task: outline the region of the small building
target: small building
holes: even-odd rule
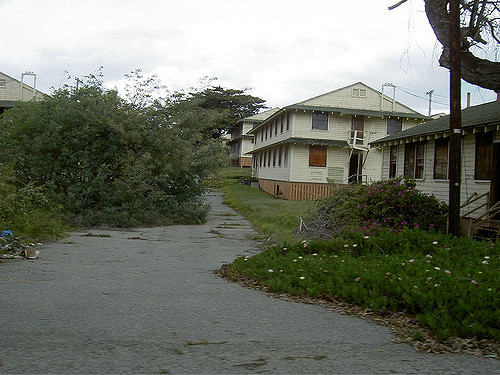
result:
[[[16,102],[21,101],[38,100],[43,98],[46,94],[10,76],[0,71],[0,115],[7,109],[15,107]]]
[[[330,194],[333,186],[331,182],[338,184],[357,183],[367,183],[381,178],[382,153],[378,148],[371,149],[369,142],[412,127],[424,121],[427,117],[363,83],[359,82],[322,95],[282,108],[254,127],[247,133],[254,136],[253,159],[253,176],[258,179],[260,187],[268,193],[288,199],[313,199]]]
[[[252,129],[280,109],[276,108],[274,109],[268,110],[241,120],[235,125],[228,129],[228,133],[230,133],[230,138],[227,143],[230,148],[230,165],[238,167],[251,167],[252,163],[252,155],[248,153],[251,152],[253,148],[254,136],[251,134],[246,134]]]
[[[461,203],[461,215],[469,234],[473,230],[472,226],[489,219],[500,210],[500,101],[497,101],[462,109],[462,118]],[[382,178],[386,179],[401,176],[415,178],[418,189],[448,203],[449,195],[448,165],[449,161],[449,115],[422,124],[406,130],[371,142],[383,155],[382,166]]]

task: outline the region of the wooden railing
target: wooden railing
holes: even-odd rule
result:
[[[461,214],[461,219],[467,220],[468,224],[466,229],[469,236],[473,235],[476,230],[484,224],[496,217],[500,212],[500,201],[496,203],[492,206],[487,209],[483,214],[478,217],[470,217],[471,214],[478,211],[483,208],[488,206],[489,202],[489,192],[484,193],[480,195],[476,192],[472,193],[461,206],[460,209],[462,209],[479,200],[486,197],[486,202],[479,205],[473,209],[462,215]]]

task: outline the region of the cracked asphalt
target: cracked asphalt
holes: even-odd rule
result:
[[[219,193],[210,193],[207,198],[213,206],[206,223],[198,226],[176,226],[127,230],[95,230],[76,232],[57,243],[43,246],[40,250],[40,258],[34,261],[11,261],[0,265],[0,374],[23,373],[69,374],[84,373],[211,374],[235,373],[344,374],[499,374],[500,370],[496,359],[460,354],[433,355],[419,352],[407,345],[393,343],[390,329],[366,320],[338,313],[322,307],[274,299],[257,290],[250,290],[220,278],[212,271],[240,256],[256,254],[260,249],[254,239],[257,234],[243,217],[224,205]]]

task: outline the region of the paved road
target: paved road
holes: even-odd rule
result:
[[[418,353],[409,345],[392,343],[390,329],[358,318],[339,314],[325,308],[273,299],[258,291],[249,290],[213,275],[213,270],[241,255],[250,255],[259,251],[252,239],[256,234],[245,220],[223,204],[219,195],[213,194],[208,197],[213,207],[206,224],[198,226],[178,226],[120,231],[93,231],[74,234],[58,243],[41,248],[41,258],[35,261],[15,261],[0,265],[0,373],[150,373],[154,374],[249,373],[419,374],[499,374],[498,360],[465,355],[433,355]]]

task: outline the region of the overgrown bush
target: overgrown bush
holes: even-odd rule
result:
[[[446,229],[447,217],[447,205],[439,201],[433,196],[427,195],[416,189],[414,181],[397,179],[377,182],[370,185],[347,185],[336,188],[332,195],[318,200],[316,204],[316,210],[310,217],[308,225],[310,237],[321,238],[329,238],[344,231],[358,231],[365,234],[373,234],[380,231],[397,232],[406,228],[415,229],[442,231]]]
[[[105,89],[99,76],[88,76],[78,87],[66,86],[54,92],[52,96],[41,101],[24,103],[4,113],[0,121],[0,165],[9,165],[19,186],[43,190],[49,201],[61,206],[70,223],[91,226],[101,224],[116,226],[130,226],[179,223],[199,223],[205,219],[207,208],[201,197],[204,191],[202,180],[225,160],[224,142],[202,135],[202,131],[212,120],[199,107],[182,97],[174,97],[169,100],[147,101],[145,96],[132,103],[121,98],[116,91]],[[42,210],[47,215],[51,210]]]
[[[446,230],[447,219],[446,215],[448,211],[447,206],[444,202],[440,202],[433,196],[427,195],[416,189],[414,181],[406,179],[404,180],[397,179],[393,180],[381,181],[368,186],[366,190],[359,198],[356,207],[359,213],[359,217],[356,225],[366,233],[372,233],[376,230],[386,228],[399,231],[404,228],[442,231]]]
[[[42,187],[37,187],[30,183],[24,186],[20,185],[12,176],[12,171],[7,168],[0,168],[0,231],[6,230],[10,230],[17,236],[23,239],[37,241],[54,239],[62,236],[67,228],[63,220],[61,208],[49,199],[46,193]]]

